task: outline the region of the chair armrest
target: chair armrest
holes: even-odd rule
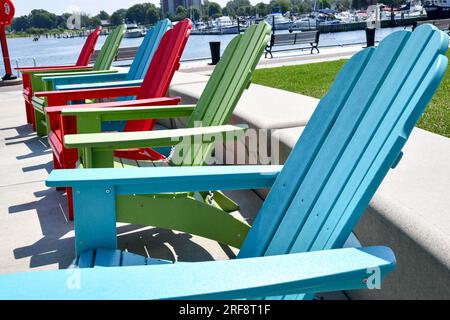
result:
[[[134,96],[138,94],[141,88],[139,85],[134,87],[121,87],[115,88],[93,89],[79,90],[57,91],[50,91],[36,92],[34,96],[41,97],[46,97],[48,100],[48,106],[58,106],[67,105],[69,101],[90,99],[107,98],[119,97],[126,96]]]
[[[44,72],[49,71],[49,72],[53,71],[64,70],[92,70],[93,66],[80,66],[68,65],[66,66],[57,66],[37,67],[29,67],[15,68],[16,70],[21,72],[24,73],[31,73]]]
[[[68,115],[71,110],[97,109],[105,109],[125,107],[150,106],[174,105],[179,103],[181,99],[180,97],[163,97],[161,98],[156,98],[142,99],[126,101],[109,102],[101,103],[95,103],[84,105],[66,105],[47,107],[44,109],[47,114],[59,113],[60,114],[64,111],[64,115]]]
[[[89,69],[87,70],[61,70],[61,72],[55,71],[54,73],[53,71],[44,73],[40,72],[33,75],[34,77],[42,79],[47,79],[44,81],[50,81],[54,79],[52,78],[71,76],[78,76],[89,74],[102,74],[117,73],[118,71],[117,69],[101,70],[95,70]]]
[[[192,128],[148,131],[130,132],[91,133],[87,134],[65,135],[64,140],[65,148],[81,148],[96,149],[100,148],[104,149],[113,150],[136,148],[171,146],[177,143],[177,141],[189,141],[186,139],[199,138],[206,136],[211,136],[218,134],[234,135],[240,132],[244,132],[249,127],[246,125],[225,125],[223,126],[200,127]]]
[[[144,80],[112,80],[107,82],[96,82],[88,83],[84,81],[75,82],[75,84],[61,85],[54,86],[57,90],[61,91],[70,90],[81,90],[99,88],[109,88],[118,87],[137,86],[141,86]]]
[[[121,72],[109,73],[91,73],[80,75],[71,75],[63,77],[55,77],[52,79],[55,89],[62,90],[69,90],[80,89],[75,87],[71,88],[64,88],[60,89],[59,87],[69,86],[73,85],[93,83],[100,83],[114,81],[123,81],[127,79],[128,73],[120,71]],[[45,81],[47,78],[42,79]]]
[[[76,77],[84,78],[82,77],[87,76],[91,75],[91,76],[107,74],[114,74],[119,73],[119,69],[110,69],[106,70],[96,70],[76,71],[68,73],[63,74],[59,73],[39,73],[34,76],[41,78],[44,81],[48,82],[57,81],[64,81],[64,78],[69,77],[78,78]],[[69,82],[71,83],[76,83],[74,84],[78,83],[76,81],[74,82]]]
[[[368,288],[368,278],[374,275],[373,270],[377,270],[376,275],[381,283],[385,276],[395,268],[395,258],[393,253],[388,247],[368,247],[359,249],[349,248],[234,260],[127,267],[113,267],[31,272],[0,276],[0,299],[175,299],[238,299],[315,293]],[[81,279],[82,283],[78,288],[70,288],[67,284],[71,275]]]
[[[119,170],[115,169],[85,169],[53,170],[46,180],[47,187],[94,187],[115,186],[119,194],[143,194],[202,191],[207,190],[241,190],[271,187],[283,167],[271,165],[267,166],[253,165],[251,166],[237,166],[165,167],[143,168],[137,170],[133,168]]]
[[[180,117],[189,117],[195,108],[195,105],[173,105],[147,106],[127,107],[105,108],[88,108],[89,104],[84,108],[63,108],[61,114],[64,116],[76,116],[77,118],[77,122],[83,119],[78,119],[78,117],[83,117],[84,120],[88,117],[93,120],[100,123],[106,121],[136,120],[153,119],[164,119]],[[172,100],[175,102],[179,100]]]

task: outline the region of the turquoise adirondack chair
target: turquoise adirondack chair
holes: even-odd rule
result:
[[[163,19],[157,23],[154,27],[150,29],[144,38],[128,71],[106,74],[94,74],[70,75],[62,77],[45,77],[41,79],[48,84],[45,86],[51,90],[75,90],[84,89],[105,88],[131,86],[138,86],[142,84],[146,72],[162,38],[166,31],[172,28],[172,22],[168,19]],[[124,97],[119,100],[128,100],[133,97]]]
[[[394,269],[395,259],[391,249],[384,247],[352,248],[341,249],[386,174],[400,162],[403,147],[414,126],[438,87],[448,63],[445,53],[448,47],[448,36],[430,25],[423,25],[413,32],[399,31],[385,38],[377,48],[369,48],[357,54],[344,66],[327,94],[321,101],[284,166],[173,167],[169,168],[64,170],[53,171],[47,181],[48,186],[72,186],[75,191],[75,226],[77,262],[80,267],[97,267],[67,271],[63,270],[5,275],[0,276],[0,298],[15,299],[161,299],[165,298],[220,299],[267,297],[272,298],[310,298],[318,292],[366,288],[372,276],[382,281],[385,275]],[[121,198],[128,195],[140,196],[154,193],[191,192],[205,190],[233,190],[272,187],[242,247],[236,260],[179,264],[141,257],[116,250],[116,213]],[[83,283],[78,287],[68,287],[68,277],[75,274]]]

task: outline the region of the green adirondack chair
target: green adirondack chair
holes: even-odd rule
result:
[[[31,84],[33,93],[52,90],[54,88],[49,88],[47,82],[43,81],[43,78],[49,77],[82,75],[108,73],[114,73],[118,70],[111,70],[112,64],[117,53],[125,31],[125,26],[121,25],[115,29],[109,34],[96,59],[94,66],[89,70],[70,70],[52,71],[48,73],[33,73],[31,76]],[[47,134],[47,127],[44,109],[46,106],[46,99],[44,98],[37,97],[33,94],[31,104],[33,105],[36,125],[36,131],[39,136],[43,136]]]
[[[375,276],[381,282],[386,274],[395,268],[395,258],[392,251],[385,247],[351,248],[341,249],[385,176],[401,159],[402,149],[415,125],[443,78],[448,62],[445,56],[449,42],[448,36],[431,25],[423,25],[413,32],[398,31],[385,38],[377,48],[368,48],[357,54],[344,66],[326,96],[322,99],[284,166],[225,166],[128,169],[54,170],[47,180],[48,187],[71,186],[75,192],[75,227],[77,262],[82,269],[26,273],[0,276],[0,299],[161,299],[165,298],[216,299],[237,299],[261,297],[295,299],[312,298],[314,293],[341,290],[368,288],[369,278]],[[117,250],[116,221],[123,209],[152,212],[151,202],[147,201],[148,194],[216,190],[234,190],[272,187],[235,260],[191,263],[174,263],[142,257]],[[68,287],[68,278],[72,274],[83,282],[79,287]],[[196,219],[181,208],[173,219]],[[127,197],[136,199],[133,207],[123,207],[121,202]],[[209,222],[210,228],[218,231],[226,227]]]
[[[109,167],[142,167],[168,165],[203,165],[215,144],[206,144],[201,148],[193,148],[187,152],[179,145],[172,153],[178,155],[175,160],[167,159],[156,161],[126,159],[127,149],[134,148],[144,148],[143,153],[155,154],[148,147],[161,147],[174,145],[173,139],[183,134],[183,130],[163,130],[139,132],[124,132],[118,140],[112,141],[120,133],[92,133],[101,132],[101,124],[106,121],[171,118],[181,116],[190,116],[185,132],[192,132],[216,134],[226,134],[230,138],[243,132],[247,127],[225,126],[214,129],[209,128],[227,124],[243,92],[250,84],[252,74],[261,56],[270,34],[271,26],[264,22],[249,28],[243,35],[236,36],[227,47],[220,62],[215,69],[196,105],[178,106],[119,108],[89,108],[89,106],[69,106],[61,111],[63,116],[77,117],[77,135],[66,135],[64,141],[66,148],[79,148],[80,166],[86,168]],[[216,192],[212,195],[203,192],[199,200],[196,194],[182,193],[176,195],[177,200],[171,201],[173,196],[158,195],[150,200],[153,214],[149,217],[138,212],[123,217],[123,222],[151,225],[167,223],[166,227],[171,228],[171,219],[163,219],[169,206],[175,211],[182,207],[185,211],[203,213],[202,220],[213,220],[225,226],[227,230],[235,230],[233,237],[229,232],[216,233],[216,240],[237,247],[241,245],[244,235],[249,231],[249,225],[233,217],[228,213],[238,209],[237,205],[220,192]],[[188,219],[185,226],[191,228],[193,233],[202,234],[209,237],[214,237],[207,225]],[[129,206],[128,201],[124,199],[123,206]],[[194,127],[200,123],[202,128]],[[108,149],[99,146],[108,145]]]

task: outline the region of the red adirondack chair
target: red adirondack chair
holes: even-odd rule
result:
[[[25,105],[26,111],[27,123],[31,124],[35,127],[34,120],[34,112],[33,107],[31,102],[33,95],[31,81],[31,74],[37,72],[55,71],[58,70],[80,70],[85,68],[89,68],[88,64],[93,53],[98,39],[100,34],[102,30],[102,26],[98,26],[87,38],[83,46],[77,61],[75,65],[50,66],[36,67],[31,67],[15,68],[22,73],[23,85],[23,95],[25,99]]]
[[[45,110],[49,117],[50,134],[48,138],[53,151],[54,169],[66,169],[75,168],[78,157],[77,149],[66,149],[63,142],[65,135],[77,133],[77,126],[75,117],[61,117],[61,109],[73,107],[101,108],[161,105],[175,105],[180,102],[180,98],[165,97],[170,84],[175,72],[180,66],[180,60],[192,28],[192,23],[188,18],[178,23],[170,30],[165,33],[154,55],[143,82],[141,86],[98,89],[43,92],[35,93],[37,97],[47,97],[48,106]],[[128,150],[118,151],[116,155],[125,158],[144,159],[165,159],[162,155],[151,149]],[[136,100],[96,103],[81,105],[66,105],[71,101],[90,99],[113,98],[127,96],[136,96]],[[133,120],[126,123],[124,131],[139,131],[152,130],[155,120]],[[69,211],[69,218],[73,220],[73,212],[71,190],[68,189]]]

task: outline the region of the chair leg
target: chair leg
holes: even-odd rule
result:
[[[47,129],[42,122],[45,121],[45,115],[34,109],[34,114],[36,130],[37,135],[41,137],[47,135]]]
[[[76,167],[76,158],[77,157],[73,158],[73,154],[70,152],[74,150],[71,150],[63,149],[63,154],[61,155],[63,159],[62,164],[62,169],[75,169]],[[69,220],[72,221],[74,220],[74,212],[73,197],[73,193],[72,188],[66,188],[66,194],[68,206],[68,212]]]
[[[62,169],[62,166],[59,160],[53,152],[53,169],[55,170]],[[64,187],[57,187],[56,190],[59,191],[64,191],[67,189]]]
[[[32,126],[32,130],[35,131],[36,131],[36,125],[35,112],[32,104],[29,100],[25,99],[26,112],[27,116],[27,120]]]
[[[72,188],[66,188],[66,194],[68,206],[68,216],[70,221],[73,221],[74,219],[74,213],[73,196],[73,192]]]
[[[27,123],[33,125],[33,119],[34,115],[32,111],[33,111],[32,105],[31,107],[29,103],[26,99],[25,101],[25,105],[26,115]]]

